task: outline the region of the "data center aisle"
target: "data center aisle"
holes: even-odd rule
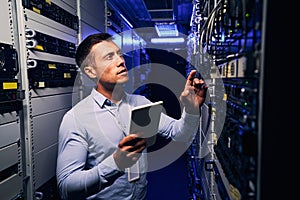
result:
[[[168,199],[177,200],[189,200],[188,186],[187,167],[186,155],[183,150],[182,151],[182,156],[178,155],[177,159],[174,158],[170,164],[158,170],[148,172],[148,185],[147,200],[164,200]],[[148,97],[151,101],[163,100],[165,110],[168,115],[175,118],[180,118],[181,112],[179,102],[173,91],[161,85],[152,84],[147,86],[151,91]],[[185,56],[181,57],[179,55],[184,53],[175,53],[170,51],[156,50],[152,49],[147,52],[149,55],[152,63],[159,63],[169,67],[172,72],[171,68],[175,70],[184,77],[186,73],[185,68]],[[163,73],[158,65],[158,67],[154,65],[149,76],[149,80],[164,80],[169,74]],[[163,148],[171,141],[158,137],[157,138],[156,144],[148,149],[150,151],[154,151]],[[149,167],[154,162],[159,162],[159,159],[169,159],[168,154],[167,157],[162,156],[161,158],[149,158]],[[176,150],[188,148],[183,143],[177,142],[176,144]],[[173,84],[178,85],[178,88],[185,86],[174,79]],[[174,155],[171,151],[169,157]]]

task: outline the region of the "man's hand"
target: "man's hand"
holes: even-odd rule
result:
[[[142,151],[146,148],[146,138],[143,138],[139,137],[139,134],[130,134],[122,139],[120,142],[116,151],[113,155],[113,157],[116,163],[120,170],[125,170],[125,168],[131,167],[137,161],[141,155]]]
[[[199,110],[200,106],[202,106],[205,100],[206,96],[207,89],[208,87],[202,79],[194,78],[196,74],[196,70],[192,70],[189,75],[186,82],[185,87],[181,94],[180,99],[180,100],[185,108],[186,112],[192,114],[199,114]]]

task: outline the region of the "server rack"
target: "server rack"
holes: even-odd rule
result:
[[[26,61],[23,66],[27,66],[27,79],[23,80],[27,87],[23,89],[28,92],[28,115],[24,120],[30,129],[26,134],[30,137],[30,142],[25,142],[28,146],[28,158],[27,162],[30,172],[27,176],[29,177],[28,188],[26,198],[37,198],[48,191],[41,191],[40,188],[48,183],[55,175],[57,151],[57,133],[59,125],[63,115],[72,105],[72,99],[76,100],[78,92],[73,85],[77,75],[77,71],[74,59],[75,46],[77,43],[78,21],[76,10],[76,2],[72,1],[28,1],[24,0],[20,6],[21,13],[23,13],[18,24],[20,28],[19,31],[24,37],[20,37],[20,43],[25,43]],[[50,184],[48,190],[54,190]]]
[[[0,100],[0,135],[1,139],[0,146],[0,193],[1,198],[8,199],[17,198],[22,195],[23,187],[23,178],[22,176],[24,168],[21,166],[25,163],[21,156],[25,153],[21,142],[22,138],[21,131],[22,123],[19,114],[22,107],[21,103],[24,97],[20,85],[20,78],[19,74],[20,70],[18,58],[19,54],[17,51],[17,45],[14,39],[16,33],[15,26],[16,18],[13,11],[15,6],[9,1],[1,1],[0,4],[1,11],[0,16],[1,25],[0,42]]]
[[[195,68],[199,70],[203,78],[208,81],[209,93],[206,104],[202,108],[202,114],[199,134],[188,151],[188,174],[190,181],[190,199],[260,199],[261,135],[261,122],[262,102],[260,98],[263,88],[263,58],[264,54],[263,43],[263,34],[265,30],[264,15],[266,11],[266,1],[222,1],[194,1],[189,48],[190,69]]]
[[[37,199],[42,197],[44,191],[39,191],[41,187],[55,177],[57,138],[58,126],[63,115],[78,98],[78,91],[73,87],[77,74],[74,58],[75,46],[77,42],[78,22],[75,1],[47,1],[9,0],[1,2],[1,19],[4,25],[1,34],[2,47],[1,55],[6,64],[2,65],[1,82],[3,86],[1,93],[6,96],[6,100],[1,101],[1,134],[4,139],[1,145],[1,161],[4,161],[1,168],[1,182],[0,186],[1,196],[5,199]]]

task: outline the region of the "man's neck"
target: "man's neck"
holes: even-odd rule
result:
[[[104,85],[97,84],[97,86],[96,90],[107,98],[113,102],[113,103],[118,104],[124,95],[123,85],[116,85],[115,86],[110,88],[104,87],[102,86]]]

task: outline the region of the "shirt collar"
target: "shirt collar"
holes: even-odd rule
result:
[[[91,95],[98,105],[102,108],[104,108],[105,104],[105,102],[107,99],[105,96],[100,93],[94,88],[93,88],[91,92]],[[122,101],[123,103],[125,99],[126,102],[127,96],[126,91],[125,94],[123,98],[122,97],[120,104]]]
[[[105,96],[98,92],[97,92],[95,88],[93,88],[91,92],[91,95],[98,105],[102,108],[104,107],[105,100],[107,99]]]

